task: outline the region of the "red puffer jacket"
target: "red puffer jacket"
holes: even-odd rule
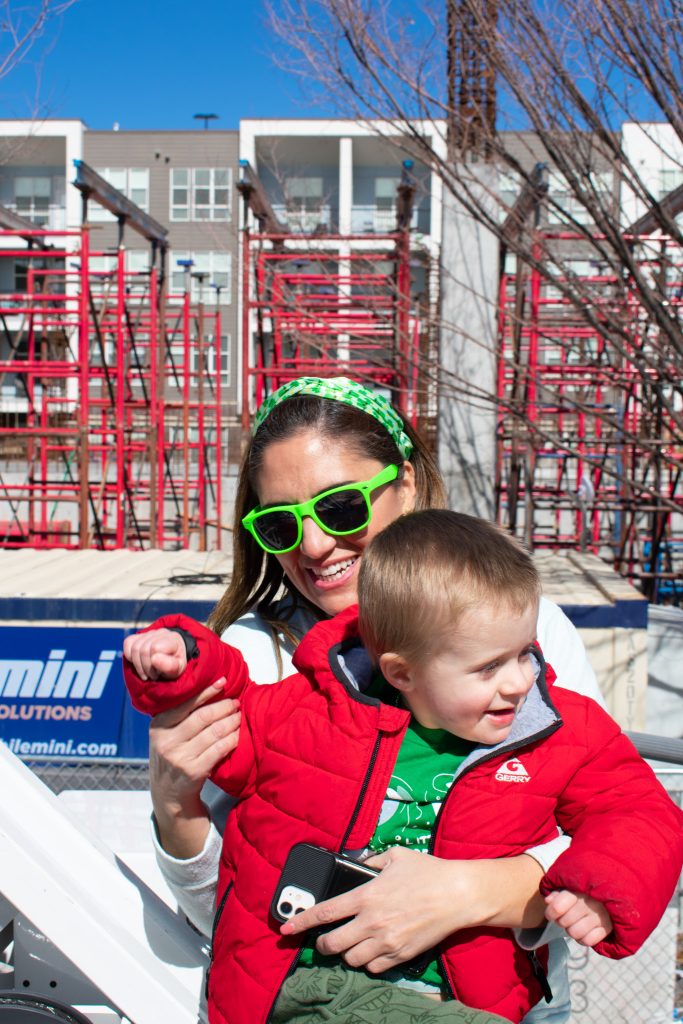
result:
[[[126,681],[136,708],[152,714],[175,705],[222,675],[227,677],[226,694],[241,698],[243,714],[239,747],[215,772],[214,781],[242,799],[228,819],[223,848],[209,992],[209,1018],[212,1024],[265,1024],[302,940],[282,937],[268,910],[279,875],[291,845],[304,840],[333,850],[362,849],[372,836],[410,715],[358,692],[350,682],[341,655],[357,643],[356,609],[352,608],[315,626],[299,645],[294,660],[299,673],[273,687],[251,684],[242,656],[203,627],[182,616],[168,616],[149,628],[181,627],[197,639],[198,654],[178,681],[142,682],[126,662]],[[635,952],[657,924],[676,885],[683,856],[683,817],[617,725],[591,700],[555,687],[551,703],[542,670],[504,744],[475,749],[464,762],[443,804],[433,839],[433,855],[451,860],[513,856],[556,835],[556,822],[575,838],[569,851],[561,856],[542,881],[543,893],[562,888],[591,895],[606,904],[616,927],[596,950],[615,959]],[[440,945],[442,966],[455,998],[517,1022],[542,996],[529,959],[506,929],[481,927],[456,932]]]

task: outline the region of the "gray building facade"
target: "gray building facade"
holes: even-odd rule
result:
[[[238,269],[239,212],[235,184],[238,172],[238,132],[209,130],[177,131],[108,131],[85,131],[82,155],[86,163],[169,230],[167,262],[169,304],[177,303],[188,285],[194,301],[202,300],[208,309],[220,308],[221,319],[222,355],[220,371],[225,412],[229,420],[236,414],[239,371],[237,289]],[[93,253],[117,248],[119,227],[111,214],[91,202],[88,213]],[[150,251],[144,239],[128,229],[124,235],[127,270],[143,271],[149,267]],[[185,265],[192,260],[189,275]]]

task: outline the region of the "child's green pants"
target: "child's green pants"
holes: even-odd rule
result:
[[[415,990],[399,988],[396,984],[372,977],[361,971],[349,970],[340,966],[300,968],[286,981],[278,998],[272,1018],[272,1024],[320,1024],[331,1021],[338,1024],[435,1024],[510,1024],[502,1018],[486,1011],[471,1009],[456,1001],[438,1002]]]

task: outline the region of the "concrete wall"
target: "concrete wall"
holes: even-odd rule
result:
[[[647,629],[642,626],[627,628],[611,626],[600,628],[580,628],[579,632],[586,648],[590,662],[598,679],[610,713],[623,729],[629,731],[646,731],[647,681],[647,654],[648,644]]]
[[[561,553],[542,551],[535,553],[534,560],[541,575],[544,595],[559,605],[577,628],[584,643],[608,710],[624,730],[646,731],[646,713],[648,686],[648,604],[643,595],[596,556],[572,551]]]
[[[683,662],[683,609],[663,606],[650,606],[648,625],[648,686],[646,716],[646,731],[657,735],[679,738],[683,737],[683,676],[681,669]]]
[[[495,442],[496,415],[491,397],[496,395],[496,358],[498,267],[499,253],[497,240],[492,232],[476,222],[452,193],[445,189],[443,201],[443,235],[441,253],[441,313],[438,460],[447,486],[450,506],[460,511],[491,518],[494,513]],[[489,176],[480,189],[482,197],[494,183],[493,170],[482,168],[479,174]]]

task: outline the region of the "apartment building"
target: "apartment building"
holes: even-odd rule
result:
[[[82,159],[168,230],[167,273],[171,305],[189,288],[194,301],[201,299],[207,308],[220,309],[222,346],[220,373],[226,413],[234,422],[242,408],[243,323],[249,323],[248,360],[253,361],[258,335],[257,314],[242,318],[239,237],[242,215],[237,189],[241,159],[257,174],[277,219],[293,234],[308,236],[319,252],[337,249],[337,257],[345,254],[330,236],[348,236],[353,251],[371,253],[380,247],[377,236],[394,231],[400,184],[407,172],[415,189],[410,226],[410,300],[413,313],[419,308],[429,323],[435,324],[438,298],[449,303],[449,289],[459,304],[463,293],[451,251],[443,257],[442,240],[462,251],[465,264],[470,262],[472,238],[464,245],[462,212],[444,202],[441,180],[397,134],[393,125],[330,119],[251,119],[240,122],[239,130],[143,131],[92,131],[80,120],[0,121],[0,204],[40,227],[58,230],[79,228],[82,214],[81,194],[72,185],[75,159]],[[673,152],[667,126],[624,125],[623,143],[631,161],[650,168],[654,195],[663,196],[683,180],[679,157]],[[120,245],[119,227],[112,215],[91,201],[88,209],[94,268]],[[542,214],[546,227],[561,226],[563,210],[579,220],[585,215],[562,176],[548,167],[549,192],[553,201]],[[129,228],[122,235],[127,269],[144,274],[150,263],[149,245]],[[625,218],[638,211],[631,196],[620,197],[618,168],[606,165],[595,169],[595,186],[622,202]],[[525,168],[547,158],[534,133],[518,133],[507,140]],[[0,293],[21,292],[26,282],[26,263],[19,258],[0,261]],[[445,157],[444,125],[427,123],[417,126],[438,156]],[[495,185],[504,201],[513,202],[520,185],[514,175],[499,175]],[[10,396],[12,381],[4,381],[1,401],[23,401],[20,395]],[[586,273],[585,257],[579,246],[573,270]],[[497,249],[488,261],[493,281],[497,276]],[[452,333],[441,342],[448,349]]]
[[[239,352],[237,332],[237,208],[234,184],[237,171],[238,131],[195,130],[155,132],[91,131],[80,120],[38,122],[0,120],[0,205],[38,227],[54,231],[77,230],[82,222],[82,195],[73,185],[75,160],[83,160],[168,230],[167,266],[169,302],[174,303],[188,287],[195,303],[201,298],[207,308],[221,309],[221,383],[228,416],[235,411]],[[119,248],[119,227],[113,216],[92,200],[88,207],[88,222],[91,226],[92,270],[107,263],[105,255]],[[123,231],[126,269],[143,273],[150,267],[150,248],[142,237],[129,229]],[[19,257],[0,260],[0,293],[22,292],[26,285],[26,262]],[[16,405],[10,381],[2,396],[5,408]],[[27,241],[4,239],[0,245],[24,247]],[[67,237],[59,243],[75,249],[78,241]]]

